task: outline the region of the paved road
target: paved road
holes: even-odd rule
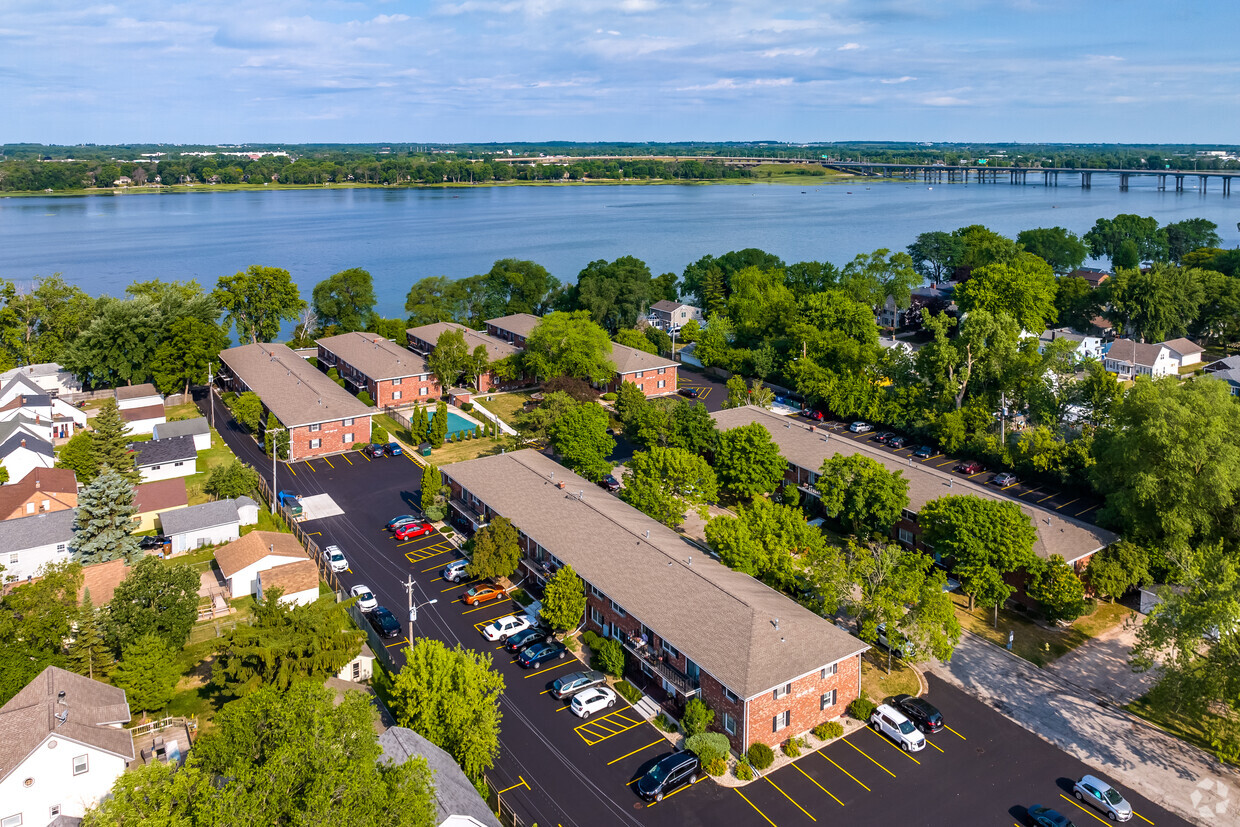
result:
[[[1125,622],[1088,641],[1047,665],[1048,669],[1068,683],[1119,705],[1127,704],[1147,693],[1157,681],[1161,670],[1154,669],[1143,672],[1134,672],[1129,663],[1140,627],[1146,618],[1138,612],[1128,616]]]

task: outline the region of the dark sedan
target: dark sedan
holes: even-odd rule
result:
[[[546,642],[551,634],[545,629],[537,627],[532,627],[510,637],[505,644],[505,648],[509,653],[516,654],[521,652],[530,647]]]
[[[391,611],[382,606],[378,606],[367,614],[369,621],[379,635],[385,638],[393,638],[400,637],[402,633],[400,624]]]
[[[164,548],[170,541],[168,537],[163,535],[157,535],[153,536],[143,536],[139,542],[139,548],[143,550],[152,550]]]
[[[875,435],[873,439],[880,444],[887,444],[889,440],[896,437],[896,434],[889,432],[882,432]]]
[[[886,442],[887,447],[898,450],[904,447],[906,443],[905,437],[898,435],[893,435]]]
[[[658,759],[652,767],[634,785],[637,792],[642,798],[651,801],[660,801],[667,795],[684,785],[696,783],[700,769],[700,760],[693,752],[684,751],[666,754]]]
[[[1038,805],[1028,807],[1029,822],[1036,827],[1075,827],[1073,822],[1055,810]]]
[[[927,459],[933,457],[935,453],[935,449],[931,446],[927,445],[920,445],[913,453],[913,457],[920,459]]]
[[[681,387],[678,391],[679,394],[688,398],[698,398],[700,395],[700,391],[698,388],[690,387]]]
[[[941,731],[944,727],[942,716],[937,708],[924,699],[904,694],[893,697],[893,704],[913,722],[915,726],[925,734],[932,734]]]
[[[518,665],[523,668],[532,669],[537,668],[543,664],[552,660],[563,659],[566,655],[567,649],[563,643],[556,641],[549,641],[531,646],[522,651],[517,660]]]
[[[385,447],[386,454],[393,457],[402,455],[403,453],[401,446],[395,442],[390,442]]]
[[[608,491],[613,493],[619,491],[621,486],[619,481],[612,475],[608,474],[599,481],[598,485]]]
[[[419,518],[409,515],[402,515],[393,518],[388,521],[385,526],[389,530],[393,530],[409,523],[420,522]]]

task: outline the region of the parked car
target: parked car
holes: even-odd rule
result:
[[[570,711],[575,715],[587,720],[593,713],[613,707],[616,702],[616,695],[611,689],[604,687],[594,687],[577,693],[572,698],[570,705]]]
[[[613,493],[618,491],[621,486],[619,481],[612,475],[608,474],[599,481],[598,485],[608,491]]]
[[[958,472],[972,475],[984,471],[984,467],[979,461],[973,460],[966,460],[956,465],[954,470]]]
[[[824,415],[821,411],[813,409],[805,409],[801,411],[802,415],[811,420],[817,422],[822,422],[824,419]]]
[[[909,719],[894,707],[888,704],[881,704],[875,709],[870,718],[870,724],[874,730],[887,736],[907,752],[915,752],[924,749],[926,744],[925,737]]]
[[[684,785],[696,783],[701,768],[699,758],[691,752],[684,751],[665,754],[659,758],[634,786],[639,796],[647,800],[660,801],[667,795]]]
[[[1091,775],[1084,775],[1074,786],[1073,792],[1076,798],[1092,806],[1113,821],[1126,822],[1132,818],[1133,812],[1131,806],[1119,792],[1105,782]]]
[[[350,589],[350,596],[357,598],[357,605],[360,610],[364,612],[369,612],[377,607],[377,601],[373,594],[367,586],[358,584]]]
[[[686,397],[695,399],[700,396],[700,391],[698,388],[690,387],[681,387],[678,391],[679,394]]]
[[[872,426],[864,421],[854,421],[849,425],[849,430],[854,433],[867,433],[872,430]]]
[[[385,525],[386,530],[394,530],[409,523],[420,522],[420,519],[411,515],[400,515],[389,520]]]
[[[475,605],[497,599],[505,596],[506,592],[502,589],[492,584],[482,584],[469,588],[462,596],[462,601],[468,605]]]
[[[893,642],[889,641],[885,622],[877,625],[877,640],[880,645],[891,650],[891,651],[897,658],[906,659],[911,656],[915,655],[915,649],[909,642],[897,636]]]
[[[384,456],[384,444],[368,444],[362,448],[362,452],[368,456],[374,458],[380,458]]]
[[[533,626],[531,619],[524,615],[509,615],[495,620],[483,627],[481,631],[484,637],[491,642],[503,642],[513,635]]]
[[[341,572],[347,570],[349,566],[347,561],[339,547],[335,545],[330,545],[323,549],[322,553],[325,560],[333,572]]]
[[[1027,811],[1031,824],[1035,827],[1075,827],[1073,822],[1055,810],[1038,805],[1029,806]]]
[[[913,453],[913,457],[920,459],[926,459],[934,456],[935,450],[932,446],[926,445],[920,445]]]
[[[395,457],[403,455],[403,450],[399,444],[395,442],[389,442],[385,447],[385,453],[389,456]]]
[[[874,441],[880,444],[887,444],[888,440],[895,437],[897,435],[892,432],[882,432],[872,437]]]
[[[546,629],[533,625],[531,628],[513,635],[506,641],[505,648],[509,653],[517,654],[532,646],[546,642],[550,637],[550,632]]]
[[[451,562],[444,567],[441,571],[441,575],[444,580],[455,583],[459,582],[467,577],[466,571],[469,561],[464,559],[459,559]]]
[[[561,677],[552,682],[551,694],[558,699],[563,699],[581,691],[605,684],[605,675],[601,672],[593,670],[570,673]]]
[[[369,621],[379,635],[384,638],[395,638],[401,636],[401,626],[391,611],[382,606],[377,606],[366,615]]]
[[[566,656],[567,649],[563,643],[556,641],[547,641],[527,647],[521,652],[517,659],[517,664],[523,668],[531,669],[536,668],[551,660],[562,659]]]
[[[169,536],[161,535],[156,535],[152,536],[143,536],[139,542],[139,548],[143,550],[150,550],[161,549],[170,542]]]
[[[1016,484],[1018,480],[1017,476],[1011,472],[1001,472],[994,475],[992,482],[997,485],[1004,487],[1007,487]]]
[[[944,727],[942,716],[939,710],[923,698],[915,697],[905,694],[895,695],[892,701],[893,705],[902,713],[912,721],[917,728],[926,734],[931,734],[941,731]]]
[[[393,531],[394,537],[398,540],[407,540],[434,533],[434,528],[430,523],[424,522],[412,522],[400,526]]]
[[[894,450],[902,449],[906,443],[905,437],[898,435],[893,435],[887,440],[886,445]]]

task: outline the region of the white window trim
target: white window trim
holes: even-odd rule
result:
[[[722,725],[725,732],[730,735],[736,735],[736,717],[727,712],[723,712],[723,718]]]
[[[72,760],[72,774],[75,776],[86,774],[89,770],[89,754],[84,754],[82,755],[74,756]],[[78,765],[79,759],[82,763],[83,769],[78,770]]]
[[[827,692],[823,693],[820,697],[820,711],[824,711],[829,708],[835,706],[838,700],[837,690],[833,688]],[[830,696],[830,703],[827,702],[827,696]]]
[[[22,813],[18,813],[0,819],[0,827],[19,827],[23,824]]]

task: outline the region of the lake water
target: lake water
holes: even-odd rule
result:
[[[1083,234],[1097,219],[1127,212],[1154,216],[1162,223],[1200,216],[1216,222],[1225,247],[1240,246],[1240,195],[1158,192],[1153,179],[1137,178],[1129,192],[1119,192],[1117,177],[1094,175],[1094,187],[993,184],[937,184],[859,181],[833,185],[716,185],[484,187],[473,189],[351,189],[102,196],[0,198],[0,277],[18,281],[57,272],[92,293],[118,295],[135,279],[198,279],[205,287],[254,263],[288,268],[307,299],[315,282],[348,267],[363,267],[373,274],[382,315],[402,317],[405,294],[414,280],[433,275],[461,277],[487,271],[496,259],[511,257],[536,260],[562,280],[571,281],[588,262],[631,254],[646,261],[654,272],[679,271],[703,255],[756,246],[790,261],[827,260],[843,265],[856,254],[880,248],[902,249],[920,233],[980,223],[1009,236],[1027,228],[1058,225]]]

